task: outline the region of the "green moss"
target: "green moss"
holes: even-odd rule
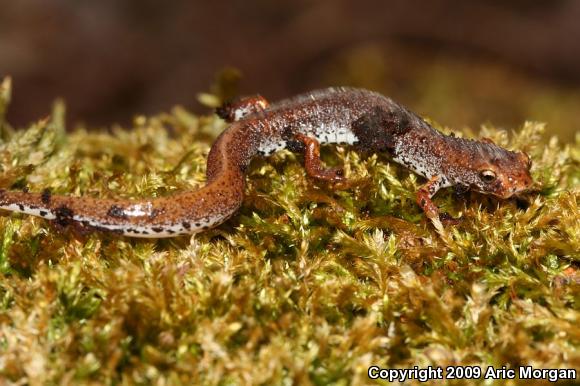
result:
[[[42,219],[3,212],[0,227],[0,378],[34,384],[100,383],[175,384],[366,384],[368,366],[401,367],[459,364],[496,365],[579,368],[580,210],[580,136],[573,145],[561,146],[555,138],[544,143],[544,124],[527,122],[512,135],[488,126],[480,133],[507,147],[528,151],[534,162],[533,172],[538,190],[525,201],[501,201],[474,193],[461,198],[448,191],[436,195],[436,204],[464,220],[459,226],[436,230],[423,216],[413,199],[422,180],[381,155],[363,156],[345,147],[325,147],[323,157],[328,164],[344,164],[352,186],[339,192],[307,179],[299,157],[286,151],[253,163],[248,176],[247,197],[238,215],[218,228],[199,235],[166,240],[137,240],[99,233],[81,235],[57,229]],[[9,93],[8,81],[0,88],[0,123],[4,140],[0,145],[0,188],[51,189],[57,193],[106,197],[151,197],[199,187],[204,183],[205,162],[211,141],[225,126],[215,116],[196,116],[180,107],[155,117],[136,117],[131,131],[115,127],[107,134],[78,129],[65,135],[62,103],[56,104],[52,115],[22,131],[14,131],[2,120]]]

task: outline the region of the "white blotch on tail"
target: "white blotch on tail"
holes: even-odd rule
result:
[[[35,216],[44,218],[50,220],[57,218],[52,211],[48,209],[39,207],[32,207],[27,205],[21,204],[7,204],[5,205],[0,205],[0,208],[15,212],[22,213]]]
[[[79,215],[74,215],[73,220],[84,225],[123,234],[125,236],[139,238],[165,238],[197,233],[201,232],[220,224],[225,221],[228,217],[217,216],[209,217],[199,220],[182,220],[184,221],[168,224],[143,224],[139,225],[129,224],[114,224],[92,218]]]
[[[148,203],[141,205],[143,204],[135,204],[130,206],[123,210],[123,214],[127,216],[139,217],[140,216],[147,216],[151,214],[153,210],[153,206],[152,203],[148,202]]]

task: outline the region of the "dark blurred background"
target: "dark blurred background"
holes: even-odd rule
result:
[[[92,128],[117,122],[128,123],[135,114],[153,114],[180,103],[196,111],[205,111],[196,101],[196,93],[207,90],[219,69],[230,66],[239,69],[243,75],[240,85],[240,93],[260,93],[273,100],[315,88],[331,85],[352,85],[378,90],[447,126],[476,128],[487,122],[507,128],[516,128],[528,119],[548,122],[548,131],[569,142],[580,129],[580,1],[572,0],[357,0],[303,0],[283,1],[261,0],[205,1],[101,0],[97,1],[47,0],[0,0],[0,76],[11,75],[15,84],[8,120],[18,127],[47,114],[54,99],[62,96],[67,102],[69,123],[83,122]]]

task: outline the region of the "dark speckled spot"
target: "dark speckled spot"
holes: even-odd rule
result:
[[[300,141],[294,140],[290,140],[288,141],[287,142],[287,149],[291,151],[291,152],[300,153],[304,152],[305,150],[305,145]]]
[[[41,217],[42,216],[43,217],[47,215],[47,212],[43,210],[42,209],[39,213]]]
[[[124,233],[122,229],[110,229],[105,227],[97,226],[92,226],[93,229],[104,232],[112,233],[121,235]]]
[[[159,233],[163,232],[163,228],[159,227],[153,227],[151,228],[154,232]]]
[[[282,131],[282,139],[283,139],[287,141],[292,140],[294,136],[294,133],[291,127],[289,126],[285,126]]]
[[[71,223],[74,215],[74,213],[71,209],[66,206],[61,206],[57,208],[56,207],[55,214],[56,220],[55,218],[56,223],[62,226],[65,226]]]
[[[44,189],[41,194],[41,202],[45,205],[50,205],[51,199],[51,194],[52,196],[50,189],[46,188],[48,189]]]
[[[20,211],[24,211],[25,207],[24,209],[24,205],[20,204],[18,204],[18,206],[20,210]]]
[[[377,151],[393,150],[395,137],[402,134],[409,129],[408,112],[401,108],[390,111],[376,106],[373,110],[363,115],[352,124],[352,130],[359,140],[359,145],[366,150]]]
[[[127,216],[125,213],[124,209],[116,205],[112,205],[109,209],[107,213],[108,216],[113,217],[122,218],[126,218]]]
[[[184,222],[186,221],[182,222],[182,226],[186,229],[190,229],[191,226],[189,222]]]

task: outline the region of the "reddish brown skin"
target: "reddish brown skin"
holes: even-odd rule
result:
[[[134,237],[166,237],[199,232],[222,223],[235,213],[243,201],[245,186],[245,173],[252,159],[258,155],[267,155],[278,149],[285,148],[304,153],[306,171],[313,178],[334,183],[345,182],[341,170],[323,168],[320,158],[320,143],[347,143],[367,152],[386,152],[397,162],[425,177],[429,180],[417,193],[417,201],[429,219],[439,218],[439,211],[431,199],[441,187],[454,186],[506,198],[526,190],[532,185],[529,158],[523,153],[509,151],[489,142],[472,141],[441,134],[419,117],[386,97],[366,90],[338,88],[311,92],[270,106],[264,98],[258,96],[237,100],[218,109],[218,114],[232,124],[221,134],[212,147],[207,160],[207,185],[198,190],[180,193],[167,197],[137,200],[55,196],[46,191],[41,194],[0,190],[0,208],[27,213],[51,219],[62,225],[73,223],[88,228],[113,231]]]
[[[314,178],[332,183],[340,183],[346,181],[342,168],[326,168],[324,167],[320,158],[320,143],[314,139],[301,134],[298,134],[294,137],[303,144],[304,160],[304,165],[308,175]]]

